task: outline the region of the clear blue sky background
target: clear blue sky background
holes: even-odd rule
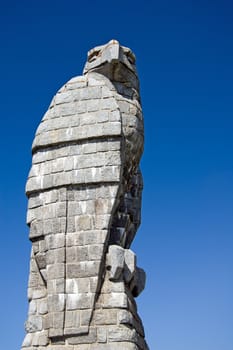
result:
[[[0,308],[1,350],[18,350],[24,336],[24,323],[27,312],[27,299],[26,294],[30,246],[25,219],[27,201],[23,191],[31,161],[30,148],[36,128],[57,89],[73,76],[81,75],[87,52],[92,47],[106,42],[114,38],[133,49],[137,57],[145,122],[145,150],[142,162],[144,185],[142,224],[133,245],[138,257],[138,262],[147,272],[147,288],[138,299],[139,311],[144,323],[150,350],[233,350],[233,129],[233,3],[229,0],[206,0],[120,1],[35,0],[1,1],[0,22],[1,63],[0,67],[1,131],[0,140],[1,162],[0,203],[0,260],[1,287],[0,292]]]

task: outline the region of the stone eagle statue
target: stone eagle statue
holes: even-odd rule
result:
[[[135,57],[130,49],[122,46],[114,39],[105,45],[96,47],[89,52],[83,75],[71,79],[56,93],[37,130],[32,148],[32,165],[26,186],[28,201],[27,222],[30,228],[30,238],[32,245],[28,291],[29,307],[28,318],[25,325],[26,335],[22,346],[23,350],[92,350],[137,349],[143,350],[148,349],[144,337],[143,327],[139,317],[134,299],[144,289],[145,279],[145,272],[136,266],[136,255],[129,249],[140,223],[142,180],[139,163],[143,150],[143,119],[139,94],[139,84],[135,64]]]

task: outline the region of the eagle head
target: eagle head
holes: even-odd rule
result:
[[[130,83],[134,88],[138,89],[138,81],[136,67],[136,59],[134,53],[128,48],[120,45],[117,40],[110,40],[107,44],[95,47],[88,52],[87,61],[84,68],[83,74],[86,74],[90,72],[95,72],[101,74],[105,76],[109,79],[114,82],[126,83]]]

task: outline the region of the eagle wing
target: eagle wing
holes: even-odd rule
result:
[[[42,318],[42,324],[46,322],[50,338],[66,335],[83,334],[88,332],[96,298],[102,281],[104,270],[103,263],[108,244],[112,216],[118,204],[118,195],[123,172],[122,161],[122,126],[121,115],[118,104],[115,98],[115,89],[108,79],[99,74],[91,73],[84,76],[74,78],[67,82],[58,92],[53,99],[37,130],[32,148],[33,154],[32,166],[26,186],[26,192],[29,198],[28,217],[28,223],[30,227],[30,237],[33,247],[32,260],[36,266],[36,273],[43,290],[47,290],[42,299],[38,301],[38,285],[29,284],[30,298],[47,305],[47,311],[37,316]]]

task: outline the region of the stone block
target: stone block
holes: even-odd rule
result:
[[[29,288],[37,289],[40,286],[41,282],[41,278],[39,274],[40,273],[32,273],[32,271],[29,277],[29,281],[28,284]]]
[[[87,109],[88,112],[94,112],[99,110],[100,106],[100,101],[97,99],[90,99],[92,100],[88,100]]]
[[[59,330],[63,328],[64,322],[64,312],[62,311],[60,312],[55,312],[51,313],[53,322],[53,327],[54,329],[58,329]]]
[[[110,280],[114,281],[119,279],[124,267],[124,248],[121,247],[116,245],[110,245],[109,248],[106,260],[106,265],[109,270],[110,268]]]
[[[102,97],[105,98],[113,97],[113,92],[106,86],[102,86]]]
[[[65,245],[65,236],[64,234],[56,233],[57,234],[47,235],[45,237],[45,242],[47,249],[48,250],[52,249],[56,249],[63,248]],[[57,222],[58,225],[60,225],[60,222]]]
[[[44,315],[42,320],[43,328],[44,330],[48,330],[50,326],[52,323],[52,316],[51,314],[48,314]]]
[[[109,116],[109,121],[112,122],[117,122],[121,121],[121,115],[119,111],[117,110],[112,110],[114,111],[110,111]]]
[[[118,315],[118,320],[119,324],[126,324],[132,326],[133,326],[134,322],[132,314],[127,310],[119,310]]]
[[[46,254],[43,252],[38,252],[35,256],[35,260],[37,265],[40,271],[41,270],[46,268]]]
[[[81,100],[88,100],[88,105],[90,101],[90,100],[95,99],[100,99],[101,97],[102,90],[101,89],[99,86],[89,86],[80,90],[80,96]]]
[[[32,345],[33,335],[32,333],[27,333],[24,339],[22,346],[23,347],[27,348],[31,346]]]
[[[82,201],[80,202],[81,210],[83,215],[86,214],[93,215],[95,214],[95,210],[94,201],[92,200],[88,200],[86,201]]]
[[[52,179],[52,186],[57,187],[71,184],[72,182],[72,171],[66,171],[60,172],[59,173],[53,174]],[[44,186],[45,189],[51,187],[49,186]]]
[[[70,233],[71,233],[75,232],[75,218],[70,216],[67,218],[67,232]]]
[[[109,151],[105,153],[105,164],[103,165],[108,166],[115,166],[113,165],[119,166],[121,163],[121,157],[120,152],[113,150],[115,151]]]
[[[58,206],[56,203],[53,203],[46,205],[42,207],[41,213],[43,221],[47,219],[53,219],[57,218],[56,215],[56,210]]]
[[[82,278],[81,278],[77,280],[78,290],[79,293],[85,293],[94,292],[91,289],[91,282],[92,278],[90,277],[84,277]]]
[[[65,267],[64,263],[56,263],[58,264],[48,265],[47,270],[48,281],[49,280],[64,278],[65,274]]]
[[[30,267],[30,272],[33,273],[37,273],[39,272],[38,267],[35,260],[34,246],[33,245],[31,252]],[[37,245],[36,246],[37,248]]]
[[[113,292],[115,293],[107,294],[103,295],[103,308],[127,308],[128,304],[127,297],[125,293],[119,293]]]
[[[121,135],[121,123],[119,122],[111,122],[107,123],[100,124],[103,125],[103,134],[106,135],[110,136],[117,135]]]
[[[50,174],[46,175],[42,175],[41,178],[41,182],[39,186],[37,185],[38,186],[34,189],[44,189],[51,188],[55,185],[54,176],[53,176]]]
[[[28,200],[28,209],[33,209],[39,207],[43,204],[42,199],[40,195],[41,194],[34,194],[36,195],[32,195]]]
[[[62,246],[62,248],[52,249],[47,252],[46,257],[46,265],[50,265],[58,263],[64,263],[65,261],[65,250]]]
[[[76,115],[84,113],[88,112],[87,111],[87,101],[85,100],[79,100],[81,101],[77,101],[75,104],[76,110]]]
[[[87,86],[87,81],[85,76],[76,76],[78,77],[74,77],[68,81],[67,85],[67,89],[76,89],[74,90]]]
[[[106,343],[107,341],[107,331],[106,327],[98,327],[97,330],[97,342],[100,343]]]
[[[92,221],[92,217],[89,215],[81,215],[75,218],[75,222],[76,230],[78,231],[89,230],[91,229],[93,224]]]
[[[81,246],[79,247],[76,246],[72,247],[67,247],[66,250],[66,259],[67,263],[73,263],[77,262],[86,261],[88,260],[88,246]]]
[[[100,123],[107,122],[108,122],[109,118],[109,111],[107,110],[101,110],[103,111],[98,111],[97,113],[97,117],[96,122]]]
[[[65,313],[65,328],[79,328],[80,326],[80,312],[79,310],[73,311],[68,311],[68,309]],[[66,334],[68,334],[67,332]]]
[[[64,235],[64,231],[62,231],[61,222],[62,219],[60,218],[55,218],[53,219],[52,220],[52,233],[54,234],[63,233]]]
[[[25,329],[27,333],[32,333],[37,332],[42,330],[42,316],[29,315],[28,319],[25,324]]]
[[[34,299],[40,299],[46,297],[47,292],[45,286],[41,286],[36,289],[33,289],[29,287],[28,290],[28,298],[29,300]]]
[[[49,344],[48,331],[44,331],[40,333],[38,339],[38,345],[41,346],[47,346]]]
[[[144,290],[146,281],[146,275],[144,270],[140,268],[137,267],[133,278],[131,281],[130,285],[130,289],[134,297],[136,297]]]
[[[77,245],[79,246],[84,244],[85,232],[68,232],[66,236],[66,243],[67,247],[77,246]]]
[[[48,308],[47,299],[41,299],[43,300],[38,300],[38,310],[39,314],[43,315],[47,313],[48,312]]]
[[[82,293],[86,293],[90,292],[90,278],[88,277],[80,278],[66,279],[66,292],[71,294]]]
[[[111,97],[108,97],[104,98],[101,104],[101,109],[106,110],[104,109],[111,110],[115,110],[119,107],[118,106],[116,102],[116,99],[115,98],[110,96]]]
[[[97,145],[96,142],[92,141],[88,142],[90,143],[86,143],[82,144],[82,154],[85,154],[96,153],[97,149]]]
[[[70,183],[73,184],[81,183],[85,183],[85,179],[84,172],[81,168],[81,170],[74,170],[72,171],[70,177],[71,175],[71,178]]]
[[[70,294],[74,294],[78,293],[79,289],[78,291],[78,279],[74,279],[75,278],[71,279],[66,279],[66,293]]]
[[[48,295],[48,311],[51,312],[59,312],[64,311],[65,305],[65,295],[63,294],[51,294],[53,295]]]
[[[91,319],[92,313],[92,309],[84,309],[86,310],[81,310],[80,313],[81,316],[80,321],[81,326],[89,326]]]
[[[39,237],[43,235],[43,222],[41,221],[35,221],[30,224],[30,231],[29,235],[30,239],[33,239]]]
[[[129,113],[130,109],[130,105],[126,99],[122,100],[124,99],[120,100],[118,100],[118,105],[120,108],[121,113]]]
[[[100,265],[100,261],[85,261],[83,262],[78,262],[74,264],[67,264],[66,269],[66,278],[68,279],[77,278],[90,277],[94,277],[98,275]]]
[[[96,342],[97,338],[96,329],[94,328],[89,328],[89,332],[88,335],[81,335],[77,337],[71,337],[67,339],[69,345],[70,344],[74,344],[72,345],[79,344],[91,344]],[[87,331],[87,327],[84,326],[83,328]]]
[[[49,330],[49,338],[53,338],[62,337],[64,333],[63,327],[61,328],[54,328],[50,327]]]
[[[35,315],[37,310],[37,304],[35,300],[31,300],[29,303],[29,307],[28,314],[31,315]]]
[[[110,214],[111,207],[110,202],[111,201],[107,198],[97,198],[94,202],[94,206],[95,214],[97,215]]]
[[[53,115],[53,117],[58,118],[56,117],[67,116],[75,115],[77,112],[77,106],[76,102],[70,102],[72,103],[62,104],[54,106]]]
[[[65,217],[66,215],[66,213],[67,207],[65,202],[61,202],[57,204],[56,209],[56,217]]]
[[[104,247],[103,244],[93,244],[88,246],[88,258],[90,261],[95,260],[100,260],[103,254]]]
[[[90,125],[94,126],[97,122],[97,113],[95,112],[89,113],[91,112],[86,112],[88,113],[82,113],[84,114],[80,115],[80,125],[82,126],[86,125],[90,126]]]
[[[100,277],[96,276],[91,276],[93,277],[89,277],[90,285],[90,292],[95,293],[96,293],[98,281],[98,278]]]
[[[105,199],[112,198],[111,189],[115,187],[113,186],[108,185],[104,184],[100,184],[102,185],[98,185],[100,186],[96,188],[96,198],[100,199],[103,198],[107,198]]]
[[[77,262],[77,263],[70,264],[72,263],[66,265],[66,278],[69,279],[85,277],[85,262]]]
[[[86,184],[91,183],[96,183],[101,182],[101,168],[99,167],[94,167],[90,168],[84,169],[84,176],[85,182]]]
[[[84,240],[84,244],[86,245],[97,244],[104,244],[106,241],[107,234],[107,230],[103,228],[101,231],[101,229],[97,229],[89,231],[84,232],[83,236]],[[104,226],[106,225],[101,225]]]
[[[110,216],[110,215],[105,214],[101,215],[103,214],[99,215],[96,215],[94,218],[94,227],[99,230],[104,230],[108,229],[109,222]]]
[[[101,182],[118,182],[120,179],[121,170],[120,166],[116,166],[115,165],[111,166],[104,166],[104,168],[101,168]]]
[[[97,76],[95,72],[91,72],[93,73],[88,74],[88,86],[102,86],[103,84],[103,83],[102,79],[98,79],[98,73]]]
[[[110,325],[117,324],[117,318],[118,310],[116,309],[99,309],[101,310],[96,310],[94,314],[94,324],[97,325]]]
[[[68,213],[69,217],[76,216],[76,215],[80,215],[82,214],[81,207],[80,203],[76,201],[73,201],[68,203]]]
[[[74,93],[73,95],[72,91],[66,90],[68,91],[63,91],[59,93],[57,93],[57,95],[55,97],[54,103],[58,105],[60,104],[72,102],[74,98]]]
[[[136,266],[136,256],[133,251],[129,249],[125,249],[124,254],[125,265],[124,266],[124,278],[127,284],[128,283],[129,283],[133,277],[135,272]]]
[[[26,222],[28,225],[34,220],[37,219],[37,210],[33,209],[28,209],[27,213]]]
[[[53,233],[53,220],[55,219],[46,219],[48,220],[44,220],[43,223],[43,231],[44,235],[51,234]]]
[[[82,277],[94,277],[99,275],[100,270],[100,266],[101,260],[97,261],[86,261],[85,264],[85,275]]]
[[[137,334],[135,330],[124,326],[120,327],[122,326],[117,327],[115,326],[110,326],[108,329],[108,341],[111,342],[120,342],[124,341],[137,342]]]
[[[107,293],[111,294],[113,292],[117,293],[121,293],[125,292],[125,284],[123,280],[123,278],[121,278],[117,281],[110,281],[109,278],[109,270],[106,277],[106,278],[102,287],[102,293]]]

